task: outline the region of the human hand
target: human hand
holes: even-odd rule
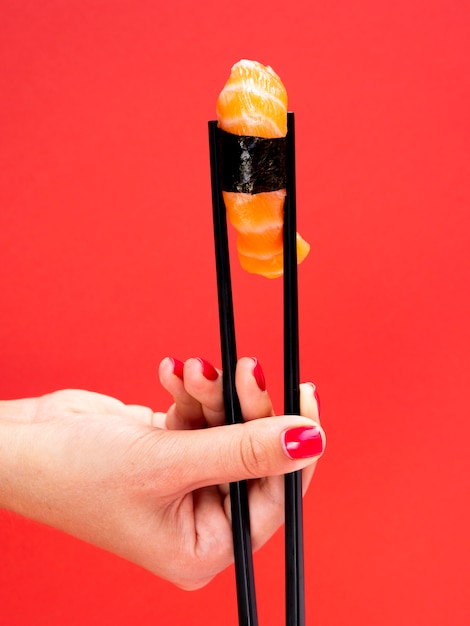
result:
[[[224,426],[221,374],[202,360],[190,359],[184,363],[165,358],[160,365],[160,382],[174,396],[174,403],[167,413],[156,413],[143,406],[127,406],[115,399],[95,393],[73,390],[56,392],[39,398],[0,403],[0,505],[61,530],[123,557],[184,588],[195,589],[206,584],[233,561],[228,482],[250,478],[249,495],[253,546],[256,550],[271,536],[283,521],[283,474],[304,468],[303,485],[308,486],[320,451],[324,446],[324,433],[318,425],[318,408],[312,384],[301,385],[301,416],[274,416],[270,397],[258,384],[254,374],[257,362],[245,357],[238,362],[236,383],[245,424]],[[314,437],[296,449],[313,456],[291,459],[296,442],[286,443],[285,433],[298,434],[298,427]]]

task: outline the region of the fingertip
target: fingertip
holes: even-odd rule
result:
[[[245,379],[247,376],[255,381],[258,389],[263,392],[266,392],[267,387],[264,373],[260,363],[257,357],[252,356],[250,357],[244,357],[240,358],[237,364],[237,380]]]
[[[317,387],[312,383],[309,383],[313,386],[314,390],[314,395],[317,405],[318,412],[318,416],[320,419],[321,409],[321,404],[319,395]]]
[[[160,381],[165,387],[172,382],[174,376],[181,381],[183,381],[183,377],[184,363],[180,360],[173,357],[166,357],[160,362],[159,369],[159,377]]]
[[[158,372],[160,380],[165,377],[165,375],[170,373],[171,372],[172,364],[170,358],[171,357],[165,357],[159,362]]]
[[[317,389],[315,384],[311,382],[307,382],[300,385],[300,402],[302,415],[308,417],[318,423],[320,423],[320,401]]]
[[[187,361],[187,367],[192,370],[196,365],[200,374],[201,372],[204,378],[210,381],[215,381],[220,377],[220,373],[210,362],[205,359],[201,357],[193,357]]]
[[[173,369],[173,374],[179,378],[181,380],[183,380],[184,365],[183,361],[180,360],[172,357],[168,357],[172,365]]]
[[[257,358],[252,356],[251,358],[254,364],[252,371],[253,376],[259,388],[262,392],[266,392],[266,382],[263,370]]]
[[[282,441],[282,446],[285,454],[292,460],[307,459],[317,460],[323,454],[326,444],[326,437],[324,431],[318,424],[314,426],[302,426],[289,429],[283,432]]]
[[[197,357],[197,360],[201,363],[202,373],[205,378],[210,381],[216,381],[219,377],[219,373],[217,369],[208,361],[201,357]]]
[[[266,389],[266,382],[263,371],[257,357],[243,357],[237,362],[236,377],[236,385],[242,411],[244,421],[248,421],[273,415],[273,409],[271,400],[269,394]]]

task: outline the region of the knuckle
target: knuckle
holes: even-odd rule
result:
[[[249,476],[253,478],[257,478],[264,475],[268,456],[268,452],[267,447],[261,439],[254,433],[247,433],[242,441],[240,452],[241,463]]]

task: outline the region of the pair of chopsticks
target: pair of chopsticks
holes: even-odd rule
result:
[[[226,213],[221,188],[219,130],[216,121],[209,121],[209,137],[212,195],[215,250],[223,378],[223,391],[227,425],[242,422],[241,410],[235,387],[235,371],[237,359]],[[288,130],[286,140],[286,197],[284,207],[284,272],[283,276],[284,296],[284,412],[288,415],[300,415],[300,396],[298,310],[297,255],[296,240],[295,156],[294,114],[288,112]],[[301,471],[285,475],[285,568],[286,590],[286,626],[305,626],[303,540]],[[248,502],[248,491],[246,481],[230,483],[230,489],[239,626],[258,626]]]

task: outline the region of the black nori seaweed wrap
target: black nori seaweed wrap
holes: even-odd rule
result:
[[[219,140],[220,144],[222,189],[229,192],[245,193],[254,194],[275,191],[286,187],[286,138],[264,138],[252,136],[241,136],[230,133],[218,128]]]

